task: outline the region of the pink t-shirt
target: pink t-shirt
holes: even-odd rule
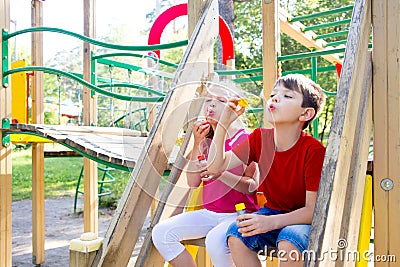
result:
[[[208,210],[220,213],[228,213],[235,212],[235,204],[243,202],[246,207],[246,211],[251,212],[255,211],[259,209],[258,205],[257,207],[256,195],[249,195],[238,191],[234,189],[222,182],[217,179],[203,182],[203,191],[202,195],[203,199],[203,206]],[[230,150],[241,142],[247,139],[248,135],[244,129],[240,129],[232,138],[230,138],[225,141],[225,152]],[[228,171],[231,173],[242,176],[244,170],[242,166],[239,166],[235,168]]]

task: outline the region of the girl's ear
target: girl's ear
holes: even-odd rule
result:
[[[310,108],[305,108],[299,119],[301,121],[305,122],[310,120],[314,117],[315,113],[315,112],[314,108],[308,107]]]

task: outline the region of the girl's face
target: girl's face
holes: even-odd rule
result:
[[[221,94],[215,95],[210,93],[205,97],[204,110],[206,116],[206,120],[212,125],[216,126],[225,107],[226,107],[228,100],[228,96],[226,93],[225,95]]]

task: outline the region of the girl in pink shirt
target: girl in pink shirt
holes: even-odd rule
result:
[[[222,112],[228,101],[233,95],[227,90],[208,84],[208,90],[204,106],[205,120],[196,121],[193,129],[194,143],[188,168],[187,178],[189,186],[194,188],[199,186],[203,180],[203,189],[202,193],[204,209],[180,214],[172,217],[157,224],[152,231],[153,243],[165,260],[174,266],[195,266],[195,262],[189,253],[179,241],[205,237],[206,249],[215,267],[234,266],[227,246],[225,234],[228,226],[236,220],[235,204],[244,202],[248,213],[258,209],[254,192],[257,188],[259,172],[256,163],[248,166],[243,165],[220,173],[212,173],[198,163],[197,158],[200,155],[208,156],[209,146]],[[225,142],[225,150],[229,151],[238,145],[241,141],[246,139],[248,135],[238,120],[229,127],[227,138]]]

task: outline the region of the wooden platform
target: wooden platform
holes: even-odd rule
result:
[[[80,153],[84,156],[86,156],[105,164],[120,166],[131,169],[134,168],[145,142],[147,134],[138,131],[120,128],[110,127],[76,126],[43,125],[39,124],[34,125],[30,124],[11,124],[10,129],[13,132],[17,132],[34,134],[64,145]]]

